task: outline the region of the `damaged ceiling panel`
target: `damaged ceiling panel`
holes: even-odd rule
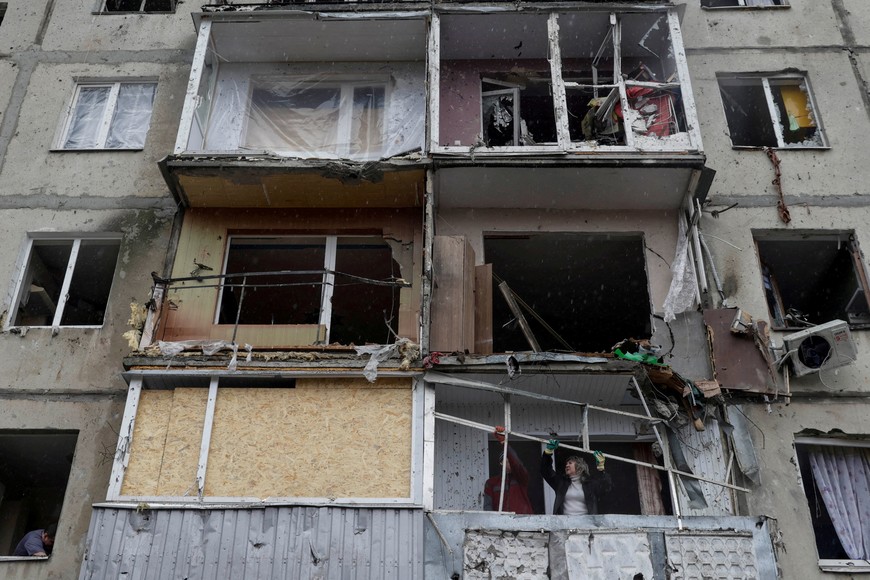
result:
[[[423,207],[425,169],[419,169],[402,171],[362,172],[356,167],[334,163],[332,168],[311,169],[304,172],[289,172],[282,167],[266,168],[234,167],[230,164],[209,163],[202,166],[195,161],[168,162],[167,169],[182,204],[188,207],[267,208],[286,208]]]

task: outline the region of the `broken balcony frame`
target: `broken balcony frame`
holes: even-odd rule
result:
[[[588,426],[588,414],[590,410],[635,418],[646,422],[651,426],[656,439],[662,450],[664,465],[643,462],[635,459],[604,453],[605,458],[648,468],[667,473],[673,508],[679,528],[683,528],[681,511],[676,482],[680,480],[676,476],[689,478],[748,494],[749,489],[728,482],[715,480],[677,469],[673,465],[667,436],[662,436],[658,429],[665,421],[652,416],[645,397],[635,377],[631,376],[630,381],[641,402],[646,414],[642,415],[521,390],[429,370],[423,377],[429,386],[427,390],[426,414],[436,419],[483,431],[492,434],[497,426],[484,424],[459,417],[435,411],[435,385],[441,384],[502,394],[504,401],[504,456],[502,460],[502,481],[506,477],[507,453],[510,435],[526,440],[547,444],[546,439],[511,430],[511,398],[520,397],[577,407],[582,415],[581,447],[560,442],[560,447],[586,454],[591,454]],[[434,419],[428,427],[425,439],[429,448],[426,452],[430,474],[434,468]],[[434,497],[429,496],[426,502],[427,507],[431,512],[434,505]],[[504,505],[504,488],[502,488],[499,500],[499,513]]]
[[[411,391],[411,440],[406,443],[410,446],[411,467],[408,480],[408,495],[404,497],[372,498],[368,497],[270,497],[266,498],[237,496],[231,497],[219,497],[204,495],[212,431],[222,375],[205,372],[187,371],[177,376],[188,385],[198,383],[199,388],[208,389],[195,477],[190,486],[191,495],[167,496],[122,495],[125,473],[129,464],[141,392],[146,389],[149,376],[158,380],[171,379],[172,375],[157,371],[140,371],[127,376],[129,383],[126,402],[113,459],[106,501],[113,505],[126,504],[136,508],[146,501],[152,509],[185,507],[211,509],[229,509],[249,507],[253,505],[357,505],[369,507],[418,507],[422,504],[423,490],[422,479],[424,470],[418,450],[423,439],[425,391],[422,380],[406,372],[381,370],[378,375],[384,377],[394,376],[409,379]],[[298,377],[322,378],[324,374],[312,370],[281,374],[282,379]],[[246,373],[246,377],[266,382],[276,377],[274,372]],[[330,372],[329,377],[361,378],[360,372]]]
[[[549,71],[555,108],[557,141],[556,145],[506,146],[494,148],[485,148],[478,145],[462,146],[442,144],[441,126],[448,120],[441,113],[440,93],[444,90],[441,79],[442,15],[451,15],[449,5],[440,7],[432,16],[429,43],[429,69],[430,151],[436,154],[468,154],[471,150],[476,155],[516,155],[591,150],[623,151],[650,150],[703,150],[697,120],[685,53],[682,42],[677,11],[650,10],[633,13],[608,13],[611,29],[605,39],[612,39],[614,52],[613,79],[600,85],[596,81],[591,85],[565,80],[564,76],[559,23],[560,14],[553,12],[548,15],[547,26]],[[621,20],[625,15],[658,15],[666,21],[674,62],[674,72],[670,77],[652,82],[637,81],[625,78],[621,69]],[[572,140],[569,128],[569,112],[565,90],[591,89],[595,91],[618,89],[619,105],[625,116],[624,144],[608,145]],[[629,117],[634,110],[626,90],[633,86],[647,87],[666,94],[677,94],[682,105],[684,119],[681,126],[688,139],[668,143],[666,139],[657,139],[655,143],[634,136]],[[597,78],[598,70],[593,65],[592,74]],[[600,48],[595,57],[596,62],[601,52]],[[657,20],[653,28],[659,25]]]
[[[321,282],[308,281],[301,283],[306,285],[317,284],[322,286],[319,320],[319,325],[324,328],[324,333],[318,339],[318,344],[328,344],[332,312],[332,298],[336,277],[345,277],[361,283],[396,288],[411,288],[412,284],[402,280],[393,281],[377,280],[337,271],[331,268],[312,270],[285,270],[258,272],[231,273],[163,279],[153,274],[152,305],[148,313],[139,347],[143,349],[151,345],[158,331],[164,309],[167,292],[171,290],[175,291],[208,288],[218,288],[219,302],[224,289],[230,287],[239,288],[240,292],[233,329],[231,342],[235,343],[240,323],[240,318],[246,290],[257,286],[254,284],[248,284],[246,279],[258,277],[299,276],[321,275]],[[334,266],[338,236],[327,236],[326,251],[327,264]],[[268,287],[285,286],[292,287],[299,283],[271,283]],[[241,284],[226,284],[225,279],[242,278]],[[215,324],[220,311],[219,304],[215,314]],[[184,285],[189,282],[199,283],[194,285]]]

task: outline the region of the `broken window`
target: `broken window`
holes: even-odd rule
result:
[[[815,537],[820,567],[828,571],[857,571],[870,569],[870,549],[865,540],[870,532],[867,520],[861,515],[870,512],[870,495],[867,491],[870,484],[870,442],[852,439],[822,438],[802,438],[798,437],[795,445],[804,491],[807,499]]]
[[[388,283],[401,277],[390,246],[379,237],[296,236],[260,237],[235,235],[230,238],[224,270],[225,278],[218,311],[218,324],[272,325],[321,324],[325,329],[324,342],[338,342],[344,344],[389,343],[398,326],[399,288]]]
[[[760,7],[783,6],[788,6],[788,0],[701,0],[701,7],[706,8],[745,7]]]
[[[552,78],[548,55],[547,14],[458,15],[446,14],[441,17],[441,97],[440,142],[444,145],[472,145],[482,143],[489,147],[555,144],[557,139]]]
[[[493,339],[495,352],[531,350],[529,343],[499,284],[503,281],[512,295],[528,307],[522,310],[532,332],[539,342],[541,350],[562,350],[592,352],[608,352],[613,345],[627,337],[649,337],[651,332],[650,315],[651,309],[645,265],[643,240],[639,236],[571,233],[543,233],[545,234],[487,235],[484,240],[485,261],[492,264],[494,282],[493,295]]]
[[[99,12],[104,14],[113,13],[128,13],[132,12],[151,13],[172,13],[175,9],[176,0],[103,0]]]
[[[753,147],[806,148],[825,147],[826,145],[806,77],[787,75],[765,76],[748,76],[720,75],[718,81],[733,147]]]
[[[78,431],[48,430],[0,430],[0,536],[3,540],[0,550],[0,556],[12,555],[17,544],[28,531],[47,528],[51,524],[59,521],[77,441]]]
[[[59,239],[30,239],[28,248],[26,266],[17,291],[17,296],[10,318],[15,326],[102,326],[119,253],[120,239],[116,237],[97,237],[93,238]]]
[[[157,84],[152,82],[114,82],[112,83],[83,83],[77,85],[69,111],[65,119],[61,138],[58,144],[59,149],[143,149],[150,122]]]
[[[761,266],[762,282],[773,326],[777,328],[802,328],[839,319],[849,322],[852,327],[863,327],[870,324],[870,307],[867,300],[867,280],[859,247],[852,233],[828,234],[806,234],[799,238],[764,233],[755,239]]]
[[[265,149],[300,155],[316,152],[358,159],[378,159],[384,148],[384,114],[387,97],[386,82],[359,81],[355,82],[316,82],[287,79],[254,78],[244,147],[255,149]]]
[[[620,96],[615,59],[615,31],[617,27],[616,18],[607,13],[566,13],[559,15],[559,42],[562,61],[562,74],[566,92],[569,132],[572,142],[595,141],[603,145],[621,145],[625,144],[622,118],[618,115]]]
[[[4,2],[3,2],[1,3],[0,4],[0,24],[2,24],[3,18],[4,20],[7,11],[8,3]]]

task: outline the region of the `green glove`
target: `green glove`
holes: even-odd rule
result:
[[[553,453],[559,446],[559,441],[555,439],[550,439],[547,443],[545,452],[548,454],[553,454]]]
[[[604,471],[605,467],[605,458],[601,451],[593,451],[593,455],[596,462],[597,469],[600,471]]]

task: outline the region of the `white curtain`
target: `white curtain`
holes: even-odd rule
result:
[[[870,448],[856,448],[833,446],[810,446],[809,456],[815,481],[842,545],[850,559],[868,559],[870,555]]]
[[[675,256],[671,266],[672,281],[663,306],[665,322],[670,322],[674,320],[676,314],[689,310],[695,303],[697,291],[697,280],[694,267],[689,252],[689,238],[687,234],[688,229],[684,217],[678,214],[679,229]]]
[[[771,6],[776,4],[775,0],[746,0],[746,6]]]

